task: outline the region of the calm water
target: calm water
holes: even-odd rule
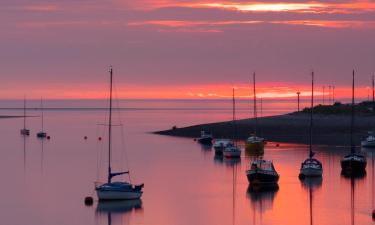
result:
[[[324,168],[323,179],[303,182],[297,178],[300,164],[307,155],[307,146],[300,145],[268,143],[264,157],[273,160],[277,169],[281,176],[278,190],[258,193],[248,192],[248,182],[245,175],[252,157],[242,156],[241,161],[232,161],[215,159],[213,150],[203,148],[191,139],[160,136],[147,133],[151,131],[169,128],[174,125],[179,126],[230,119],[230,102],[176,102],[170,101],[138,102],[134,101],[129,109],[115,112],[116,124],[123,123],[123,129],[119,126],[114,128],[115,134],[114,149],[114,167],[118,169],[130,167],[131,179],[134,183],[145,183],[144,194],[141,201],[109,203],[105,204],[95,202],[93,206],[88,207],[83,204],[84,197],[93,194],[94,182],[105,178],[105,150],[106,144],[105,127],[97,125],[105,120],[105,110],[67,110],[57,109],[45,111],[45,129],[51,136],[51,140],[41,141],[36,139],[35,135],[40,129],[40,117],[29,118],[27,123],[32,135],[24,139],[19,134],[19,130],[22,126],[22,119],[1,119],[0,177],[2,181],[0,196],[0,212],[1,224],[14,225],[33,224],[37,225],[126,224],[181,225],[202,224],[270,224],[310,224],[312,214],[312,223],[317,225],[348,224],[373,224],[370,213],[374,207],[374,167],[375,151],[366,151],[368,159],[367,176],[361,179],[351,180],[340,176],[340,159],[349,149],[316,147],[317,157],[322,161]],[[265,104],[264,115],[270,115],[292,110],[295,106],[289,102],[269,103]],[[52,101],[45,103],[46,107],[81,107],[82,103]],[[247,109],[248,105],[244,102],[240,107],[237,117],[244,118],[250,114]],[[22,114],[21,110],[0,110],[0,114]],[[16,107],[20,102],[2,102],[7,107]],[[87,107],[95,107],[104,103],[85,102]],[[37,110],[29,110],[29,115],[39,115]],[[125,138],[123,145],[121,136],[123,130]],[[127,156],[119,149],[124,146]],[[97,141],[99,136],[103,136],[103,141]],[[29,102],[37,106],[38,102]],[[88,141],[82,138],[88,135]]]

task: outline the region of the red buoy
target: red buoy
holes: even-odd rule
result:
[[[277,143],[276,146],[277,147],[281,146]]]
[[[48,141],[50,138],[50,136],[47,136]]]
[[[87,140],[87,136],[84,136],[84,139]]]
[[[100,137],[97,139],[100,141],[103,139]]]

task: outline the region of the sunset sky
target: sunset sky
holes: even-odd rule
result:
[[[241,96],[249,95],[248,88],[252,72],[256,71],[260,91],[263,97],[287,97],[299,90],[306,96],[309,90],[310,72],[314,68],[318,90],[321,86],[336,85],[337,95],[348,96],[352,69],[357,71],[358,95],[367,96],[366,87],[371,85],[371,75],[375,73],[375,1],[332,0],[304,1],[287,0],[282,2],[275,0],[265,1],[174,0],[1,0],[0,33],[0,98],[22,98],[24,94],[31,98],[38,98],[42,95],[46,98],[101,98],[107,87],[108,66],[113,64],[119,97],[134,98],[214,98],[229,97],[233,86],[239,87]]]

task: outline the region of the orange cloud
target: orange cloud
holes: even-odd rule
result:
[[[310,13],[337,13],[368,12],[375,11],[375,3],[367,1],[358,1],[347,3],[331,3],[315,1],[302,3],[297,1],[295,2],[270,2],[251,1],[247,2],[239,1],[222,1],[214,0],[196,1],[192,0],[188,1],[164,0],[143,0],[126,4],[132,6],[133,8],[149,10],[157,8],[174,7],[206,8],[215,8],[227,10],[235,10],[245,12],[251,11],[258,12],[287,12]],[[121,1],[117,1],[118,4],[125,5]]]
[[[165,27],[173,29],[174,28],[190,28],[185,30],[186,31],[195,32],[203,31],[208,32],[222,32],[221,27],[232,25],[240,25],[265,24],[269,23],[270,24],[301,25],[299,26],[311,26],[333,28],[371,28],[375,27],[375,21],[353,21],[323,20],[297,20],[275,21],[246,20],[232,21],[199,21],[177,20],[152,20],[148,21],[130,22],[126,24],[129,26],[150,26]],[[205,27],[213,27],[216,29],[205,29]],[[183,31],[183,29],[177,29],[174,31]]]

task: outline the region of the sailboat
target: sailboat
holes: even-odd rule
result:
[[[314,97],[314,72],[312,72],[312,77],[311,102],[310,123],[310,135],[309,133],[310,139],[309,152],[309,156],[301,165],[299,177],[301,178],[318,176],[317,177],[323,176],[322,175],[323,169],[322,164],[320,161],[312,157],[316,154],[312,151],[312,139],[313,121],[313,117]]]
[[[143,190],[144,184],[137,185],[133,185],[128,182],[112,182],[112,178],[116,176],[124,175],[125,174],[129,174],[129,171],[121,172],[112,172],[111,163],[111,156],[112,146],[111,148],[112,136],[112,90],[113,74],[113,70],[110,66],[110,89],[109,108],[109,112],[108,135],[109,138],[108,143],[108,172],[107,183],[101,184],[96,184],[95,189],[99,200],[125,200],[140,199],[143,193],[142,188]]]
[[[250,135],[246,141],[246,145],[245,148],[247,152],[251,152],[262,153],[264,152],[265,139],[257,136],[258,121],[257,117],[256,98],[256,88],[255,75],[255,71],[253,74],[253,107],[255,124],[254,129],[254,133]]]
[[[345,156],[344,156],[341,162],[342,173],[349,175],[360,175],[366,173],[366,163],[367,165],[366,158],[361,154],[356,152],[353,138],[354,120],[355,109],[354,100],[354,75],[355,73],[353,69],[352,80],[352,97],[351,116],[350,137],[351,153]]]
[[[369,131],[371,132],[368,132],[368,136],[365,140],[361,142],[361,146],[367,148],[375,148],[375,136],[373,131]],[[374,74],[372,77],[372,113],[374,113],[375,115],[375,98],[374,81]]]
[[[201,132],[201,136],[197,139],[198,143],[205,145],[212,145],[212,142],[213,138],[212,134],[206,131],[202,130]]]
[[[237,131],[235,117],[235,90],[233,87],[233,97],[232,101],[233,105],[233,118],[232,122],[233,126],[233,145],[229,145],[225,147],[223,153],[224,157],[229,158],[239,158],[241,155],[241,151],[236,142],[237,135]]]
[[[25,136],[29,136],[30,134],[30,130],[26,128],[26,99],[24,96],[24,102],[23,117],[24,117],[23,124],[23,129],[20,130],[20,134]]]
[[[233,146],[233,141],[229,139],[215,139],[213,146],[215,151],[215,155],[222,156],[223,154],[224,149],[229,146]]]
[[[41,121],[42,127],[41,131],[37,133],[37,137],[39,138],[43,138],[42,139],[47,137],[47,133],[44,130],[44,120],[43,105],[43,100],[41,97],[41,106],[40,104],[41,112]]]

